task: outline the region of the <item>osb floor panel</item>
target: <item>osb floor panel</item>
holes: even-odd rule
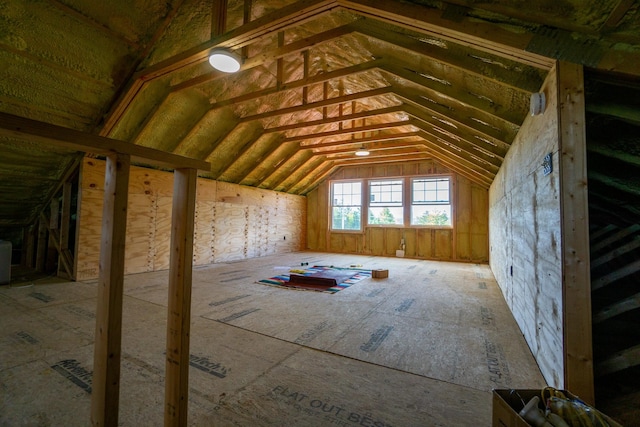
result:
[[[540,388],[546,384],[505,303],[488,266],[391,258],[303,252],[195,268],[193,277],[189,422],[193,426],[329,426],[489,426],[491,421],[491,388]],[[88,426],[97,282],[63,282],[53,277],[0,286],[0,426]],[[128,426],[158,426],[163,418],[167,271],[126,276],[125,283],[120,424]],[[311,265],[332,265],[342,267],[389,268],[388,279],[366,279],[335,294],[287,289],[255,283],[307,262]]]

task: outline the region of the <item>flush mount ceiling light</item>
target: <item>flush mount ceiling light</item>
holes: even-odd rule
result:
[[[371,153],[369,151],[364,148],[364,146],[363,146],[355,152],[355,155],[358,156],[367,156]]]
[[[210,52],[209,61],[212,67],[220,71],[227,73],[232,73],[236,72],[240,69],[241,61],[241,57],[237,54],[233,52],[226,50],[218,49]]]

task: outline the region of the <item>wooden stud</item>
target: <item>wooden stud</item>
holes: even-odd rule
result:
[[[38,231],[36,247],[36,256],[35,267],[36,271],[43,272],[45,269],[46,254],[47,244],[47,234],[46,219],[41,217],[38,221]]]
[[[558,62],[556,68],[558,85],[559,145],[559,173],[561,192],[561,228],[563,283],[563,304],[564,358],[564,387],[582,398],[586,403],[594,404],[592,332],[590,273],[589,256],[589,233],[585,115],[584,80],[583,69],[581,65],[563,62]]]
[[[189,351],[191,293],[192,277],[194,224],[197,170],[193,169],[177,169],[174,173],[174,187],[173,198],[171,250],[169,280],[166,362],[164,426],[187,426],[188,392]]]
[[[211,37],[213,38],[223,35],[226,29],[227,13],[228,0],[213,0],[211,19],[212,17],[211,28]]]
[[[94,427],[118,426],[121,345],[122,310],[127,210],[130,166],[130,156],[125,154],[112,154],[107,157],[104,190],[104,197],[97,306],[91,406],[91,422]]]

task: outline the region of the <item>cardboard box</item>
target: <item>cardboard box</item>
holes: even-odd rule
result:
[[[523,400],[525,403],[535,396],[541,396],[541,389],[493,389],[493,398],[492,427],[532,427],[518,414],[523,407]],[[602,414],[605,420],[613,427],[622,426],[607,416]],[[576,398],[573,394],[565,390],[561,390],[564,395],[569,398]]]
[[[492,427],[531,427],[518,413],[523,407],[522,401],[527,402],[534,396],[540,396],[541,389],[520,389],[516,390],[508,389],[493,389],[492,420]]]
[[[389,274],[389,271],[386,269],[374,269],[376,270],[372,270],[372,277],[375,278],[388,278]]]

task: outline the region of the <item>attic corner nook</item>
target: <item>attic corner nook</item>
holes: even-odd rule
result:
[[[123,288],[125,265],[125,245],[129,174],[131,159],[135,158],[145,164],[176,169],[175,176],[171,242],[172,252],[169,275],[170,279],[169,309],[171,314],[167,328],[168,344],[178,357],[177,369],[167,369],[166,377],[167,387],[167,404],[176,407],[174,414],[184,420],[182,425],[186,424],[187,382],[191,283],[193,226],[197,169],[210,170],[209,162],[189,158],[104,137],[97,136],[67,128],[0,112],[0,135],[7,136],[36,143],[48,149],[69,149],[106,156],[107,162],[104,185],[104,199],[98,293],[96,313],[96,338],[94,352],[94,375],[92,383],[91,412],[91,421],[94,426],[118,426]]]

